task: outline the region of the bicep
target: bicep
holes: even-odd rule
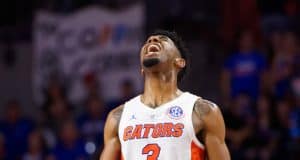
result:
[[[100,160],[120,160],[121,152],[121,148],[119,140],[116,136],[115,138],[110,138],[112,139],[107,140],[101,155]]]
[[[104,148],[101,155],[100,160],[120,160],[121,151],[121,147],[118,135],[118,120],[117,120],[110,114],[107,119],[104,130]]]
[[[205,137],[205,144],[209,160],[229,160],[230,158],[228,149],[226,143],[222,140],[218,139],[220,138],[214,134],[210,133],[207,133]]]
[[[229,152],[227,146],[225,142],[225,126],[224,121],[222,115],[220,111],[216,106],[211,113],[204,119],[206,119],[205,126],[205,135],[204,139],[207,152],[209,160],[229,160],[230,158]]]

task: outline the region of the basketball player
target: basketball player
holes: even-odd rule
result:
[[[187,59],[185,48],[175,32],[162,31],[158,31],[150,35],[140,52],[141,68],[144,79],[144,92],[131,100],[111,111],[106,122],[104,134],[104,141],[105,145],[100,160],[204,160],[229,160],[230,158],[228,150],[224,140],[225,136],[225,127],[221,112],[217,106],[213,103],[187,92],[180,91],[177,86],[177,80],[180,80],[186,68]]]

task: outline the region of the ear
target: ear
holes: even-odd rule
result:
[[[143,77],[144,75],[144,69],[141,69],[140,72]]]
[[[176,58],[175,61],[175,65],[179,68],[184,68],[186,66],[186,62],[185,59],[181,58]]]

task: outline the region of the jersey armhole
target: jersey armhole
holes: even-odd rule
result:
[[[123,105],[123,111],[122,111],[120,119],[118,125],[118,134],[119,140],[122,144],[122,136],[123,136],[121,132],[121,127],[123,126],[124,116],[122,115],[125,115],[126,110],[127,106],[126,108],[127,104],[127,103],[126,101]]]
[[[193,143],[198,147],[204,150],[205,148],[204,144],[198,139],[196,135],[195,130],[193,123],[193,117],[192,119],[194,107],[196,102],[199,98],[202,99],[202,98],[195,95],[189,94],[192,96],[189,96],[188,100],[191,101],[192,106],[190,110],[190,113],[188,119],[189,128],[192,128],[190,129],[191,131],[191,136],[190,134],[192,141],[191,143]]]
[[[134,102],[134,100],[135,102],[137,98],[138,100],[140,96],[141,95],[137,96],[129,100],[123,104],[123,109],[119,123],[118,128],[118,134],[120,142],[122,143],[122,136],[123,136],[121,132],[122,127],[125,120],[124,119],[124,115],[126,115],[127,111],[129,106],[131,106],[130,104]]]

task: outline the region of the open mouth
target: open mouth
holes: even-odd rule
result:
[[[148,46],[147,50],[147,54],[158,52],[160,51],[160,46],[156,44],[152,44]]]

